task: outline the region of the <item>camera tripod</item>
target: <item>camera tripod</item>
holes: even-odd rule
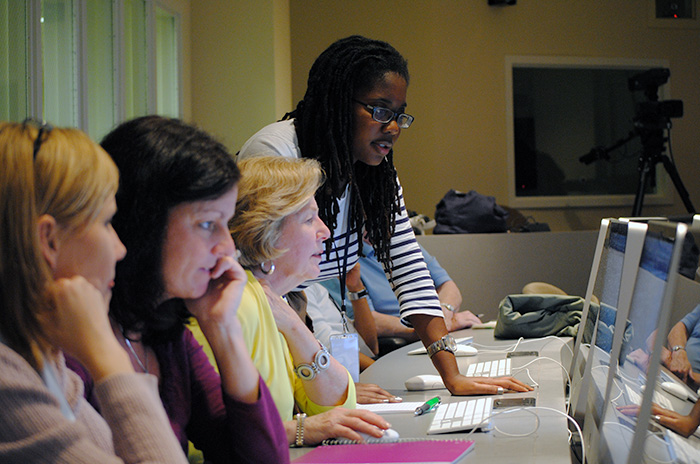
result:
[[[639,176],[638,187],[633,206],[632,217],[639,217],[641,214],[646,187],[649,176],[656,164],[661,163],[671,179],[688,213],[694,214],[696,211],[690,199],[688,191],[685,188],[675,165],[672,161],[669,156],[664,153],[664,145],[667,139],[663,135],[662,129],[655,129],[649,132],[659,132],[652,134],[641,133],[643,150],[639,162]]]

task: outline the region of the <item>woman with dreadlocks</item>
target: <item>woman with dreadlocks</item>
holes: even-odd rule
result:
[[[529,387],[511,377],[497,378],[468,378],[460,375],[454,355],[454,339],[448,335],[438,297],[411,228],[403,201],[402,191],[393,162],[393,149],[402,129],[409,128],[415,118],[405,113],[409,75],[406,60],[388,43],[357,36],[352,36],[335,42],[318,57],[310,70],[306,93],[295,109],[280,121],[261,129],[240,149],[239,158],[263,154],[272,154],[296,158],[312,158],[319,161],[327,178],[316,194],[320,217],[332,232],[332,240],[326,241],[325,257],[317,281],[340,276],[341,291],[344,295],[345,274],[355,265],[362,250],[361,232],[364,228],[379,260],[385,268],[401,306],[401,320],[415,328],[450,391],[454,394],[495,394],[506,390],[527,391]],[[362,297],[362,291],[349,297]]]

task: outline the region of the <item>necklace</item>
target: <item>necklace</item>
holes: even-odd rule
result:
[[[129,338],[124,335],[125,342],[131,353],[134,357],[138,364],[144,372],[144,373],[148,373],[148,353],[144,346],[145,361],[145,365],[141,360],[136,353],[133,347]]]

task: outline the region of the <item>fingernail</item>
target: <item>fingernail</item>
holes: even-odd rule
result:
[[[387,398],[383,399],[382,400],[383,403],[388,403],[389,401],[389,399],[385,399]]]
[[[403,400],[402,397],[395,396],[394,399],[395,401],[399,401],[399,402]]]

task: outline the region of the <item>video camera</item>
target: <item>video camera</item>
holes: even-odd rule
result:
[[[646,96],[649,101],[639,103],[637,106],[634,121],[636,127],[640,129],[662,129],[668,126],[669,119],[674,118],[679,118],[683,116],[683,102],[680,100],[673,100],[659,101],[658,96],[658,88],[662,85],[666,84],[670,75],[669,69],[665,68],[653,68],[641,73],[633,76],[628,79],[628,87],[630,91],[634,91],[643,90]]]

